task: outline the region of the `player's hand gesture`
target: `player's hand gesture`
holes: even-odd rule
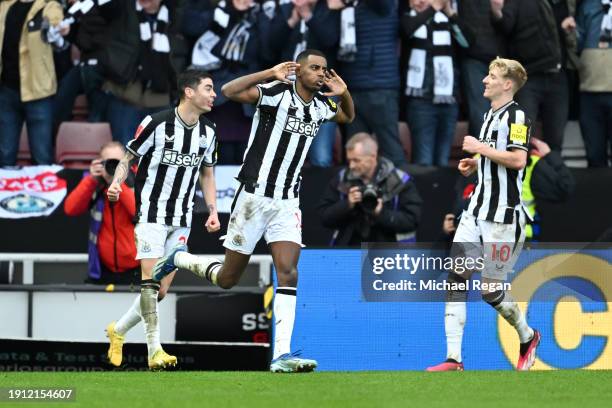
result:
[[[470,176],[477,168],[478,164],[478,159],[474,158],[466,158],[461,160],[460,160],[458,165],[458,169],[463,176],[466,177]]]
[[[289,62],[284,62],[277,65],[272,68],[272,75],[274,79],[279,80],[286,83],[292,83],[287,77],[291,75],[294,75],[296,70],[299,66],[296,62],[288,61]]]
[[[474,154],[475,153],[479,153],[480,148],[484,145],[479,141],[479,140],[472,136],[469,135],[465,136],[463,140],[463,144],[462,148],[465,152]]]
[[[216,232],[216,231],[220,230],[220,223],[218,218],[218,214],[215,212],[210,214],[205,224],[206,230],[210,233]]]
[[[107,196],[110,202],[115,202],[119,200],[119,196],[122,191],[120,184],[114,181],[113,181],[109,187],[107,191]]]
[[[347,89],[347,85],[337,73],[332,69],[326,73],[324,81],[326,86],[330,89],[330,92],[324,93],[323,95],[328,97],[335,96],[339,96],[345,93]]]

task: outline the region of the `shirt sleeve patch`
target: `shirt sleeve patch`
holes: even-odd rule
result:
[[[509,137],[512,142],[522,144],[527,144],[527,137],[528,127],[525,125],[513,123],[510,129],[510,135]]]

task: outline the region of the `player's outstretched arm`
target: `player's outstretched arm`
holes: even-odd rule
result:
[[[216,183],[214,177],[213,166],[202,166],[200,173],[200,186],[204,194],[204,200],[209,212],[209,216],[205,224],[206,229],[210,233],[218,231],[220,228],[220,223],[218,217],[216,202]]]
[[[346,83],[342,79],[332,68],[327,74],[325,80],[325,84],[331,91],[323,94],[328,97],[335,96],[340,96],[340,105],[336,114],[333,119],[335,122],[343,124],[350,123],[354,120],[355,115],[354,104]]]
[[[256,104],[259,99],[259,91],[255,86],[266,81],[274,79],[289,83],[287,76],[295,74],[295,70],[300,64],[290,61],[281,63],[269,69],[244,76],[235,79],[223,85],[221,90],[224,96],[235,102],[244,103]]]
[[[121,185],[126,179],[128,175],[130,163],[135,157],[130,151],[126,151],[125,155],[120,161],[116,168],[113,180],[107,191],[108,200],[114,202],[119,200],[119,194],[122,192]]]

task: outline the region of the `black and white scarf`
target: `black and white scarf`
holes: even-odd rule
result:
[[[453,95],[454,85],[454,69],[451,44],[451,34],[449,20],[445,14],[439,11],[434,14],[433,20],[420,26],[413,35],[413,47],[410,54],[405,95],[419,97],[424,96],[424,83],[427,66],[427,47],[429,43],[433,44],[434,53],[433,60],[434,76],[433,103],[454,103],[455,99]],[[410,16],[416,16],[417,12],[411,9]]]
[[[600,42],[612,42],[612,0],[602,0],[602,4],[604,15],[602,19],[601,29]]]
[[[355,10],[359,3],[359,0],[344,0],[346,7],[342,9],[340,19],[341,17],[340,30],[340,41],[338,53],[338,60],[346,62],[352,62],[356,59],[357,49],[356,30],[355,26],[356,22],[355,15]]]
[[[223,63],[223,59],[228,61],[241,62],[243,61],[246,49],[250,36],[250,30],[254,23],[254,18],[259,10],[259,4],[255,2],[250,9],[242,13],[236,11],[230,12],[225,0],[222,0],[214,10],[213,21],[209,29],[197,40],[192,53],[192,65],[202,69],[210,71],[220,68]],[[213,51],[223,36],[226,36],[226,40],[220,49],[213,53]]]
[[[305,20],[301,19],[299,23],[299,33],[300,37],[295,47],[293,55],[293,61],[297,60],[297,56],[307,48],[307,41],[308,27]]]
[[[170,46],[169,39],[167,35],[167,31],[170,23],[169,18],[169,11],[163,0],[157,13],[154,22],[151,24],[147,18],[146,14],[138,0],[134,0],[136,9],[138,15],[141,41],[150,45],[151,49],[155,52],[162,53],[170,53]]]

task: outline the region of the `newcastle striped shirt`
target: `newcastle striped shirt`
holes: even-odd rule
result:
[[[279,81],[257,86],[260,94],[243,163],[237,179],[245,185],[245,190],[254,194],[272,198],[285,199],[298,197],[301,177],[301,169],[312,141],[324,121],[332,119],[338,111],[337,105],[330,99],[317,92],[312,100],[308,103],[301,99],[296,90],[295,83],[289,84]]]
[[[195,125],[189,126],[180,117],[176,108],[162,111],[146,117],[139,126],[134,139],[127,143],[127,150],[140,158],[135,184],[137,223],[154,223],[175,226],[187,227],[191,225],[193,201],[195,185],[201,165],[212,166],[216,164],[217,150],[217,143],[214,123],[202,116]]]
[[[513,223],[515,211],[521,208],[521,198],[524,170],[513,170],[500,165],[483,156],[479,159],[478,170],[478,182],[468,206],[467,211],[479,219],[507,224]],[[494,111],[490,110],[485,114],[484,121],[479,137],[479,141],[501,151],[516,149],[528,150],[531,128],[531,124],[523,109],[516,102],[512,101]]]

